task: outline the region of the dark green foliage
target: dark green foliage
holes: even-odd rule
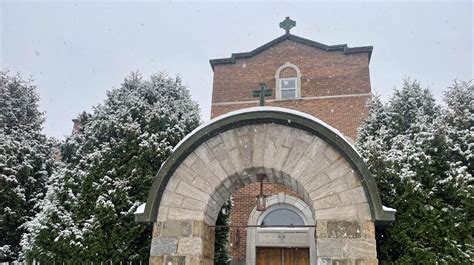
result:
[[[225,265],[229,264],[230,260],[228,251],[229,235],[229,227],[222,227],[220,228],[216,228],[215,235],[215,245],[214,264],[219,265]],[[232,206],[232,200],[228,199],[225,203],[220,212],[216,221],[216,225],[229,225],[229,217]]]
[[[38,210],[38,202],[44,197],[46,181],[51,173],[54,163],[52,159],[54,141],[48,139],[41,133],[42,125],[44,121],[43,113],[39,111],[39,97],[36,91],[36,87],[29,81],[24,80],[18,76],[10,76],[5,72],[0,72],[0,220],[0,261],[11,261],[17,259],[20,251],[19,245],[21,236],[24,231],[23,224],[35,215]]]
[[[27,258],[34,258],[75,261],[136,260],[146,260],[148,256],[151,233],[150,227],[135,223],[133,214],[137,207],[145,201],[153,178],[176,144],[193,129],[199,125],[199,111],[196,103],[191,100],[188,90],[181,83],[180,78],[171,78],[162,73],[151,76],[150,80],[143,80],[139,74],[133,74],[125,80],[120,88],[107,92],[107,99],[90,114],[83,113],[78,118],[81,124],[80,132],[70,137],[62,147],[62,159],[63,165],[52,178],[46,199],[42,211],[28,227],[29,232],[24,238],[22,245]]]
[[[443,108],[435,104],[435,100],[427,89],[423,89],[418,82],[406,80],[402,88],[396,91],[387,104],[383,104],[378,98],[374,98],[369,108],[369,116],[359,131],[358,146],[377,182],[383,204],[397,209],[396,221],[387,227],[377,229],[378,258],[381,263],[413,264],[417,263],[430,264],[442,263],[459,264],[468,263],[473,254],[472,229],[473,196],[472,183],[472,159],[472,138],[455,137],[458,135],[473,135],[473,125],[456,127],[454,120],[466,120],[467,102],[473,102],[472,85],[465,85],[462,96],[446,98],[447,107]],[[460,111],[451,110],[453,105],[464,110]],[[450,88],[447,94],[451,95],[454,88]],[[457,83],[452,87],[459,87]],[[470,87],[471,93],[467,93]],[[472,110],[470,116],[472,122]]]

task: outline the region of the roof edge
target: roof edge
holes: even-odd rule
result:
[[[322,50],[330,52],[337,51],[341,51],[345,54],[364,53],[368,53],[369,62],[370,62],[373,46],[368,46],[350,47],[346,44],[328,45],[321,43],[308,39],[291,34],[285,34],[281,36],[274,39],[273,40],[262,45],[253,50],[248,52],[232,53],[230,57],[226,58],[222,58],[210,59],[209,62],[213,71],[215,65],[226,64],[234,64],[237,59],[243,59],[252,57],[265,50],[280,43],[281,42],[286,40],[290,40],[313,47]]]
[[[333,147],[339,151],[356,170],[361,178],[361,183],[366,194],[373,219],[377,225],[386,225],[395,220],[395,210],[385,207],[383,207],[377,187],[374,179],[360,155],[357,151],[338,131],[316,118],[305,113],[288,109],[272,107],[256,107],[232,112],[212,120],[208,123],[200,126],[181,141],[167,160],[163,163],[154,180],[149,192],[147,201],[143,211],[135,213],[135,221],[143,223],[150,223],[156,221],[157,216],[162,194],[169,180],[176,169],[183,160],[202,143],[221,132],[237,127],[251,124],[268,123],[266,122],[278,123],[305,130],[320,137]]]

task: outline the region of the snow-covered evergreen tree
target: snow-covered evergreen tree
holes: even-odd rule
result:
[[[38,203],[44,197],[45,185],[53,166],[53,141],[48,140],[41,132],[44,119],[44,115],[39,109],[39,97],[32,82],[23,80],[20,76],[12,76],[5,72],[0,72],[0,220],[0,261],[9,261],[17,259],[20,249],[19,245],[21,236],[24,230],[22,226],[25,222],[35,215],[38,210]]]
[[[133,73],[126,79],[120,88],[109,91],[105,102],[95,107],[92,114],[83,113],[78,118],[81,125],[80,132],[71,136],[62,147],[62,161],[64,165],[54,176],[48,186],[48,192],[41,212],[27,225],[28,233],[23,237],[22,245],[26,258],[75,261],[134,260],[146,260],[149,254],[150,227],[135,223],[133,214],[137,207],[145,201],[154,176],[173,148],[181,139],[199,124],[199,112],[197,104],[192,100],[186,87],[182,85],[180,77],[172,78],[160,73],[151,76],[150,80],[144,80],[139,74]]]
[[[214,256],[214,265],[226,265],[230,263],[229,247],[228,242],[229,244],[229,227],[216,227],[215,235]],[[216,221],[216,225],[227,226],[230,224],[229,221],[230,212],[232,207],[232,198],[229,198],[225,203],[220,212]]]
[[[469,228],[469,206],[464,199],[469,192],[466,185],[462,188],[452,186],[450,172],[464,171],[465,161],[452,164],[453,157],[448,150],[456,149],[456,145],[465,144],[449,137],[450,127],[443,112],[427,89],[423,89],[418,82],[406,80],[402,88],[395,91],[387,105],[375,98],[370,105],[368,118],[359,130],[358,146],[377,182],[383,203],[397,209],[396,221],[385,229],[378,229],[377,236],[379,258],[381,262],[414,263],[458,263],[468,262],[472,249]]]

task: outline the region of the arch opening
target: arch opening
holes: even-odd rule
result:
[[[183,140],[175,149],[170,157],[162,166],[152,186],[144,211],[136,215],[137,221],[154,222],[154,233],[151,250],[151,256],[163,260],[180,257],[186,260],[194,260],[199,264],[212,260],[214,237],[209,226],[214,224],[220,209],[230,194],[240,187],[256,182],[256,173],[266,173],[270,183],[280,183],[297,192],[302,199],[302,204],[308,206],[315,224],[318,236],[309,241],[321,247],[318,251],[318,259],[346,254],[332,252],[323,246],[339,244],[338,249],[346,249],[350,251],[357,249],[365,249],[361,256],[372,259],[376,256],[373,229],[374,222],[384,223],[394,219],[394,213],[383,210],[373,178],[356,150],[345,139],[342,135],[329,126],[309,115],[303,113],[276,108],[263,107],[227,114],[197,129]],[[348,231],[360,231],[345,239],[347,233],[330,233],[328,229],[334,229],[340,226]]]

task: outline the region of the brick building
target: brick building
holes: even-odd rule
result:
[[[260,83],[265,83],[267,89],[271,89],[273,93],[266,100],[266,105],[293,109],[313,115],[337,129],[352,141],[356,138],[358,127],[367,114],[366,104],[371,95],[369,64],[372,51],[372,46],[350,48],[346,44],[338,45],[327,45],[290,34],[288,29],[285,34],[249,52],[233,53],[230,58],[211,59],[210,63],[214,72],[213,83],[211,118],[217,117],[228,112],[259,105],[259,99],[252,96],[252,91],[258,88]],[[241,226],[247,225],[249,217],[255,205],[255,199],[259,192],[259,183],[253,183],[242,188],[232,194],[234,206],[230,215],[230,221],[232,225]],[[244,228],[230,228],[230,252],[233,264],[242,264],[246,257],[246,246],[247,236]],[[264,184],[264,195],[270,196],[282,193],[287,194],[300,198],[298,194],[283,184]]]
[[[346,44],[340,45],[326,45],[287,33],[249,52],[235,53],[229,58],[211,59],[210,63],[214,72],[213,85],[211,119],[230,111],[249,107],[258,106],[258,100],[252,96],[252,90],[257,89],[261,82],[274,91],[273,95],[266,100],[266,105],[295,109],[313,115],[339,130],[348,137],[355,139],[357,132],[357,128],[366,115],[366,102],[371,96],[371,91],[369,71],[369,64],[372,51],[372,46],[350,48]]]
[[[395,210],[383,206],[374,180],[362,158],[351,143],[357,133],[357,128],[366,115],[366,101],[371,97],[369,65],[372,47],[349,48],[345,45],[326,45],[290,34],[290,29],[297,23],[287,18],[279,25],[286,30],[285,34],[249,52],[233,54],[228,58],[210,60],[214,73],[213,93],[211,115],[213,119],[186,136],[175,148],[158,172],[149,191],[147,200],[135,214],[135,221],[154,224],[150,252],[150,264],[213,265],[216,222],[221,208],[229,197],[233,198],[233,207],[230,213],[231,228],[229,245],[232,265],[256,265],[377,264],[375,227],[395,220]],[[266,101],[265,107],[255,107]]]

